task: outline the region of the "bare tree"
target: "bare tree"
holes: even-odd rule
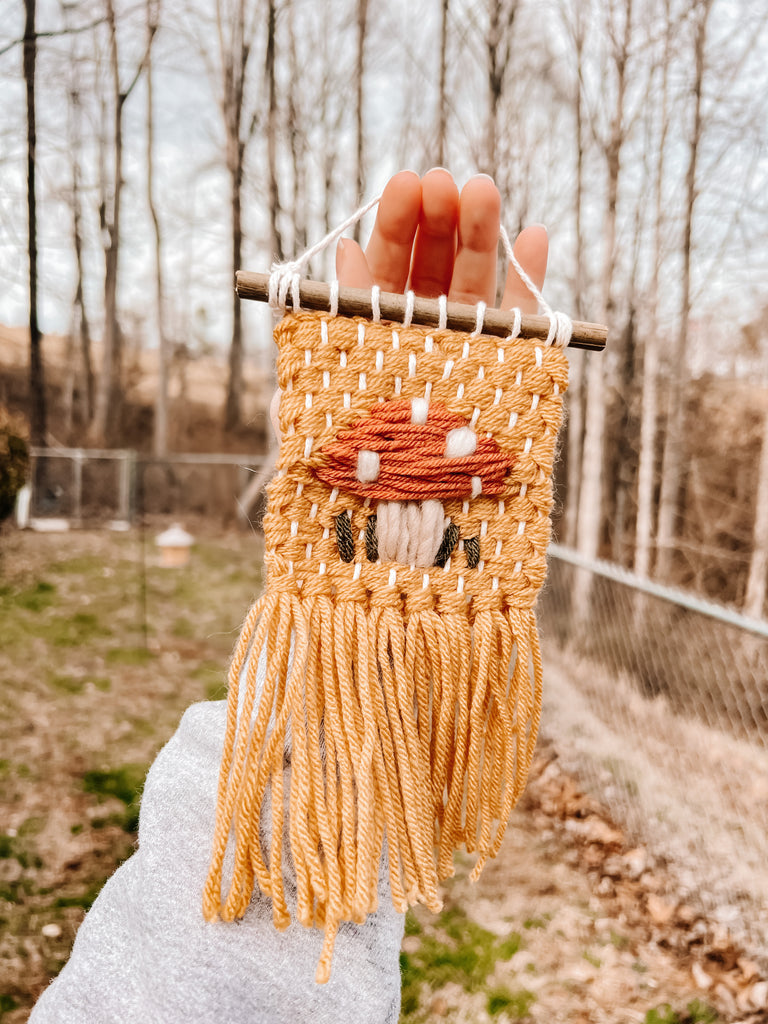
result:
[[[46,445],[46,404],[44,370],[42,356],[41,333],[39,328],[37,302],[38,274],[36,175],[36,154],[37,140],[35,78],[37,54],[36,17],[36,0],[25,0],[25,23],[23,53],[23,71],[26,87],[27,147],[27,210],[28,214],[29,352],[30,441],[34,445]]]
[[[691,14],[693,25],[694,75],[691,84],[693,111],[691,131],[688,141],[688,159],[685,180],[685,203],[682,245],[682,283],[678,330],[671,356],[671,368],[668,392],[667,417],[663,453],[661,487],[658,516],[656,574],[663,579],[670,578],[683,465],[686,367],[691,301],[692,257],[694,213],[698,193],[697,172],[704,128],[702,113],[703,86],[707,68],[706,57],[707,32],[713,0],[691,0]]]
[[[355,200],[358,204],[363,201],[365,180],[364,155],[364,90],[365,50],[368,22],[368,0],[357,0],[356,14],[357,30],[357,44],[355,70],[355,104],[356,118],[355,129],[356,135]],[[354,237],[359,242],[360,238],[361,226],[359,222],[354,227]]]
[[[121,80],[117,25],[114,0],[104,0],[105,19],[108,33],[109,61],[112,89],[112,180],[101,202],[100,218],[105,250],[104,308],[104,322],[102,366],[96,391],[94,411],[90,434],[92,440],[103,443],[113,434],[119,421],[122,407],[122,342],[117,305],[123,176],[123,122],[125,105],[141,75],[152,43],[153,31],[149,37],[145,54],[127,86],[122,85]]]
[[[146,62],[146,172],[147,202],[153,228],[155,275],[155,328],[158,357],[158,379],[155,402],[153,449],[155,455],[161,457],[166,455],[168,450],[168,388],[170,355],[164,315],[164,283],[162,259],[162,240],[160,223],[155,196],[154,149],[154,99],[153,66],[150,46],[148,44]],[[147,36],[150,41],[158,30],[160,11],[160,0],[146,0],[146,26]]]
[[[445,166],[446,161],[447,123],[448,104],[447,89],[447,65],[448,29],[450,6],[450,0],[441,0],[440,40],[439,52],[438,91],[437,131],[436,161],[439,166]]]
[[[498,174],[497,148],[498,120],[507,77],[512,64],[512,29],[519,6],[519,0],[488,0],[488,23],[486,36],[487,80],[487,99],[484,154],[482,170],[496,178]]]

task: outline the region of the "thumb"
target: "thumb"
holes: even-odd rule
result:
[[[366,258],[360,246],[354,240],[341,238],[338,243],[336,254],[336,272],[339,284],[342,287],[369,289],[373,286],[374,280],[368,266]]]

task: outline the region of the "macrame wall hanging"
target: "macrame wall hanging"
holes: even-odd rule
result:
[[[282,441],[264,523],[267,587],[246,618],[230,671],[228,713],[211,866],[203,897],[206,918],[231,920],[244,915],[256,886],[271,899],[276,928],[290,923],[283,878],[284,814],[296,873],[298,921],[326,932],[316,980],[327,981],[337,929],[343,920],[361,922],[376,909],[378,872],[385,841],[393,903],[400,912],[416,902],[440,910],[439,882],[453,873],[453,851],[461,847],[476,855],[473,878],[499,850],[508,818],[526,783],[539,723],[543,674],[533,605],[544,580],[552,494],[551,472],[567,380],[566,344],[601,349],[607,332],[597,325],[577,324],[550,309],[514,259],[507,235],[501,234],[509,256],[545,312],[541,317],[395,295],[348,290],[299,279],[311,256],[340,235],[365,208],[298,260],[267,275],[238,274],[238,293],[294,309],[275,327]],[[266,800],[272,812],[271,847],[263,850],[259,820]],[[233,851],[231,870],[223,871],[228,845]],[[256,686],[260,660],[264,685]]]

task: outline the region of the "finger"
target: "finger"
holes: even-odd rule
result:
[[[375,282],[385,291],[404,292],[409,273],[413,243],[418,224],[421,205],[421,181],[414,172],[402,171],[392,177],[387,184],[381,198],[374,227],[365,253],[368,266]]]
[[[492,306],[495,300],[496,278],[496,258],[498,244],[500,209],[500,195],[492,179],[485,175],[478,175],[467,182],[462,191],[459,203],[458,234],[458,247],[449,294],[450,300],[472,304],[483,301]]]
[[[425,174],[421,182],[421,212],[414,246],[410,282],[410,287],[416,294],[428,297],[436,297],[447,293],[450,287],[456,251],[456,231],[458,219],[459,193],[451,174],[442,168],[435,168]]]
[[[525,228],[516,239],[513,250],[517,260],[539,290],[543,287],[546,272],[548,253],[548,237],[546,229],[543,225],[537,224]],[[538,309],[538,300],[533,296],[511,263],[507,275],[501,309],[519,308],[523,313],[536,313]]]
[[[370,289],[375,284],[365,256],[361,248],[353,239],[340,239],[337,246],[336,257],[336,274],[340,286],[353,288]]]

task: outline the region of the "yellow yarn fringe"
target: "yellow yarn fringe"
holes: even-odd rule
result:
[[[288,813],[288,836],[297,884],[297,918],[326,932],[316,980],[328,981],[335,938],[341,921],[362,922],[377,906],[379,871],[385,840],[393,905],[400,911],[417,902],[439,911],[438,882],[453,873],[453,851],[462,846],[477,856],[472,879],[500,847],[508,818],[525,785],[540,721],[542,670],[533,604],[543,581],[552,497],[551,472],[568,375],[565,353],[525,339],[499,339],[301,312],[285,318],[276,329],[282,441],[278,470],[270,486],[265,529],[268,589],[248,614],[233,658],[212,857],[202,903],[206,918],[232,920],[245,914],[256,886],[272,900],[274,925],[282,929],[291,922],[284,890],[284,821]],[[425,397],[473,424],[478,437],[493,439],[512,464],[501,493],[444,501],[444,511],[463,539],[443,567],[419,568],[368,557],[365,540],[374,506],[362,497],[323,483],[324,452],[344,428],[363,421],[379,401]],[[335,529],[338,515],[349,515],[353,561],[341,556]],[[269,850],[261,847],[261,811],[268,803],[273,817]],[[469,558],[469,539],[480,557]]]
[[[249,612],[231,667],[227,725],[211,867],[204,893],[204,916],[231,921],[246,912],[255,884],[272,899],[274,926],[284,929],[290,922],[283,886],[284,755],[290,746],[289,835],[298,888],[297,918],[304,925],[325,928],[325,941],[317,972],[318,983],[329,979],[335,935],[342,920],[361,922],[377,908],[377,882],[385,835],[393,904],[400,912],[418,901],[439,912],[438,882],[453,874],[452,852],[462,845],[478,855],[472,878],[499,850],[507,820],[525,785],[538,729],[541,705],[541,661],[534,611],[490,606],[477,611],[472,625],[465,610],[439,612],[424,606],[403,610],[399,593],[389,602],[334,601],[322,595],[301,599],[289,586],[269,590]],[[272,826],[270,855],[265,859],[259,835],[260,811],[271,787]],[[263,695],[256,710],[258,652],[267,649]],[[223,882],[224,854],[233,832],[234,862],[231,877]]]

